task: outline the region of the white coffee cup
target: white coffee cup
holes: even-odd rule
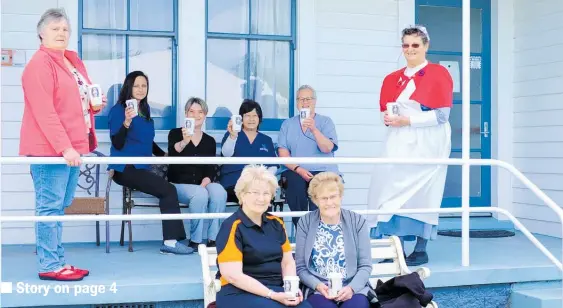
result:
[[[329,295],[330,296],[337,296],[339,291],[341,290],[343,286],[342,279],[342,274],[337,272],[333,272],[328,275]]]
[[[310,109],[308,108],[303,108],[299,110],[300,114],[300,121],[302,121],[310,117]]]
[[[284,289],[285,293],[293,299],[295,299],[299,297],[299,281],[300,281],[298,276],[287,276],[283,278],[284,282]]]
[[[235,132],[240,132],[242,128],[242,117],[239,115],[232,115],[231,119],[232,125],[232,130]]]
[[[185,118],[184,127],[186,130],[188,135],[190,135],[190,136],[194,134],[195,124],[195,119],[193,118]]]
[[[98,107],[102,105],[103,104],[102,97],[102,90],[100,85],[96,84],[92,84],[87,87],[88,91],[88,96],[90,103],[92,107]]]
[[[130,99],[125,101],[126,105],[128,107],[129,107],[133,108],[135,112],[135,115],[138,115],[138,103],[136,99]]]
[[[400,114],[399,106],[398,103],[394,102],[390,103],[388,103],[386,104],[387,108],[387,114],[391,117],[399,116]]]

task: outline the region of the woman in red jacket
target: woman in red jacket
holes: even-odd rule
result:
[[[88,94],[90,82],[84,65],[75,52],[67,50],[70,32],[68,19],[63,9],[49,9],[42,15],[36,29],[41,43],[40,48],[29,61],[22,75],[22,83],[25,104],[20,137],[20,155],[46,157],[64,157],[68,165],[56,164],[32,164],[30,168],[36,194],[36,216],[53,216],[64,215],[64,209],[72,203],[78,181],[82,154],[87,154],[97,147],[93,114],[99,112],[105,104],[105,96],[102,105],[91,106]],[[36,226],[36,243],[39,268],[39,279],[46,280],[77,281],[90,273],[86,270],[77,268],[66,263],[62,243],[62,222],[38,222]]]

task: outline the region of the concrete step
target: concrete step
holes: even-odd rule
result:
[[[505,230],[514,231],[514,226],[512,222],[508,220],[498,220],[492,217],[470,217],[470,230]],[[455,217],[441,217],[439,220],[438,231],[448,230],[461,230],[461,218]]]
[[[561,288],[537,288],[539,289],[516,290],[511,294],[510,299],[510,308],[559,308],[563,307],[563,292]]]

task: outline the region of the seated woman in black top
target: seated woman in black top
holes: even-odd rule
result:
[[[177,189],[179,201],[189,205],[190,213],[221,213],[225,211],[227,194],[224,188],[219,183],[211,183],[215,175],[215,165],[183,165],[173,164],[169,166],[168,179]],[[169,156],[189,156],[212,157],[216,156],[216,140],[201,130],[208,111],[208,107],[204,99],[191,97],[185,105],[185,116],[195,120],[194,134],[189,136],[187,128],[175,128],[170,131],[168,139]],[[215,246],[215,240],[219,231],[220,221],[216,220],[190,220],[191,228],[190,247],[197,250],[197,246],[207,237],[207,246]]]
[[[110,156],[125,157],[160,156],[167,155],[153,140],[155,135],[154,122],[150,115],[150,109],[147,99],[149,84],[147,76],[138,70],[128,74],[124,82],[117,102],[111,109],[108,117],[111,140]],[[109,165],[108,170],[114,170],[114,181],[118,184],[158,197],[161,214],[180,214],[180,209],[175,187],[163,178],[150,171],[150,166],[145,164]],[[163,220],[162,223],[164,243],[160,249],[161,253],[182,254],[191,254],[194,250],[178,241],[186,239],[186,234],[182,220]],[[138,113],[131,107],[127,107],[125,102],[131,98],[136,99]]]

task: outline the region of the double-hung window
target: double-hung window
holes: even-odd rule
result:
[[[137,70],[143,71],[149,77],[149,87],[148,100],[155,123],[155,128],[164,130],[176,127],[177,83],[178,0],[79,0],[78,36],[79,40],[78,48],[93,83],[100,84],[108,99],[108,106],[96,117],[96,129],[108,129],[107,117],[112,106],[116,103],[123,81],[128,73]]]
[[[248,98],[255,100],[260,104],[263,112],[263,121],[260,130],[277,131],[284,119],[293,116],[294,96],[294,56],[296,33],[295,24],[296,0],[207,0],[206,9],[207,13],[206,82],[206,98],[209,108],[208,118],[205,126],[209,129],[226,130],[228,119],[233,114],[237,114],[243,99]]]

